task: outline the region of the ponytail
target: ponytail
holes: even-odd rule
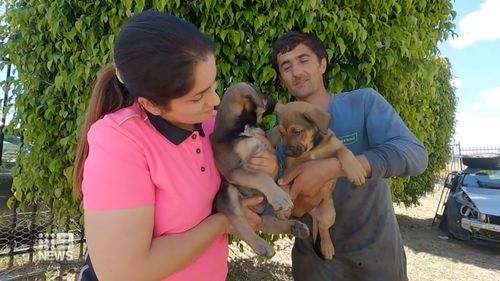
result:
[[[94,86],[87,109],[82,131],[78,143],[74,165],[73,180],[73,197],[79,200],[82,196],[82,184],[84,163],[88,155],[89,145],[88,146],[87,135],[89,130],[93,123],[100,119],[105,115],[127,106],[131,104],[133,100],[132,96],[128,92],[122,83],[118,81],[114,64],[109,64],[100,73]]]

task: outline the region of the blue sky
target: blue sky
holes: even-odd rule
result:
[[[458,99],[454,140],[465,146],[500,146],[500,0],[455,0],[454,9],[457,13],[455,20],[456,27],[455,32],[460,36],[452,38],[440,45],[441,55],[449,58],[452,65],[452,72],[455,78],[453,82],[455,86]]]

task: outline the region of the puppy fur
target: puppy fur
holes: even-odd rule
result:
[[[240,199],[257,196],[264,196],[264,202],[252,209],[262,216],[261,231],[268,233],[286,233],[305,238],[310,234],[306,225],[296,220],[288,220],[293,205],[288,193],[279,187],[269,175],[250,169],[247,164],[255,153],[267,149],[266,145],[256,138],[255,134],[264,133],[256,127],[262,117],[274,111],[275,102],[271,97],[263,95],[250,83],[238,83],[228,88],[219,106],[214,131],[210,137],[216,164],[223,178],[222,184],[215,201],[215,209],[227,215],[238,237],[247,243],[258,255],[270,258],[275,254],[274,249],[264,240],[257,235],[247,222],[240,204]]]
[[[274,136],[273,140],[280,139],[285,157],[285,173],[289,171],[300,164],[310,160],[337,157],[341,163],[343,170],[346,172],[348,179],[356,185],[360,185],[364,183],[366,175],[366,171],[352,153],[335,136],[333,132],[329,129],[330,115],[322,109],[306,102],[292,102],[285,104],[280,104],[276,105],[276,110],[279,125],[276,127],[279,132],[279,137]],[[325,259],[332,259],[335,253],[334,247],[328,229],[334,225],[336,215],[332,195],[337,180],[333,180],[326,183],[320,190],[323,199],[320,204],[309,212],[313,220],[313,241],[315,241],[318,231],[321,239],[321,253]]]

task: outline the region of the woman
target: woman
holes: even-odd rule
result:
[[[215,165],[208,136],[212,131],[215,118],[214,108],[220,101],[216,91],[216,77],[215,50],[213,42],[191,25],[169,14],[147,11],[132,17],[122,28],[114,47],[114,64],[105,68],[96,82],[88,108],[83,132],[79,145],[75,164],[74,187],[75,193],[83,196],[86,236],[89,253],[95,273],[100,280],[225,280],[227,272],[227,234],[232,232],[226,217],[220,213],[212,214],[212,203],[221,181]],[[252,161],[253,167],[274,176],[278,167],[273,151],[257,155]],[[247,209],[247,217],[255,227],[260,223],[260,219]],[[259,203],[263,198],[253,198],[242,203],[247,207]]]

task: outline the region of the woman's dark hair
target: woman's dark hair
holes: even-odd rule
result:
[[[324,58],[328,62],[327,54],[325,48],[322,43],[316,35],[311,33],[306,33],[298,31],[290,31],[277,39],[274,43],[272,49],[272,59],[271,63],[276,72],[279,73],[279,66],[277,60],[278,55],[286,53],[296,48],[299,44],[303,44],[307,46],[315,53],[319,60]]]
[[[73,193],[76,198],[81,198],[81,184],[83,177],[83,166],[88,154],[87,134],[92,124],[107,114],[129,105],[139,97],[145,98],[157,106],[168,107],[171,100],[185,95],[194,87],[194,71],[197,64],[215,53],[215,47],[213,41],[201,32],[194,26],[170,14],[149,10],[132,16],[121,29],[114,47],[114,63],[107,66],[103,69],[98,77],[92,92],[78,145],[74,166],[73,183]]]

